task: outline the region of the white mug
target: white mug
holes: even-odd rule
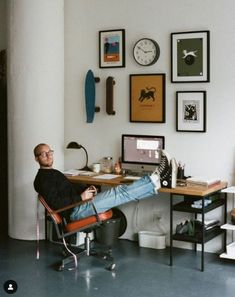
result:
[[[101,164],[99,163],[94,163],[93,162],[92,167],[93,172],[98,173],[100,172],[101,168]]]

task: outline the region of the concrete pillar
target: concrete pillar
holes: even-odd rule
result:
[[[64,159],[64,5],[63,0],[7,0],[8,19],[7,30],[8,46],[7,44],[8,58],[8,131],[9,165],[9,236],[13,238],[29,240],[36,238],[36,207],[37,196],[33,187],[33,181],[39,167],[34,160],[32,149],[39,143],[46,142],[55,150],[55,168],[63,169]],[[40,214],[40,226],[43,227],[43,217],[44,213],[41,207]],[[43,228],[41,228],[40,238],[44,237]]]

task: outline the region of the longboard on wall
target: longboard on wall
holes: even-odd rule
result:
[[[100,110],[100,108],[95,106],[96,92],[95,87],[95,83],[100,81],[100,79],[96,77],[94,77],[92,70],[88,70],[85,80],[85,103],[86,107],[87,123],[92,123],[94,119],[94,116],[95,112],[99,112]]]

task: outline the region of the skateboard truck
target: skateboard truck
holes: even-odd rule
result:
[[[115,111],[113,109],[113,99],[114,101],[113,94],[113,86],[115,83],[114,78],[109,76],[106,80],[106,111],[108,115],[115,115]]]

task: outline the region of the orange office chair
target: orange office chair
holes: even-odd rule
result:
[[[68,256],[64,258],[58,267],[58,271],[61,271],[65,269],[69,270],[73,270],[77,268],[77,260],[79,255],[85,254],[88,256],[96,256],[108,262],[108,266],[106,267],[108,270],[112,270],[116,267],[112,255],[111,247],[109,246],[107,251],[105,253],[99,254],[91,249],[91,240],[89,236],[89,233],[106,222],[113,217],[113,213],[111,209],[103,213],[98,214],[92,201],[91,202],[95,212],[95,215],[89,216],[89,217],[67,223],[60,213],[66,210],[73,208],[83,202],[78,203],[56,210],[51,209],[43,197],[40,195],[38,195],[39,200],[45,208],[48,216],[53,221],[58,239],[62,239],[65,249],[64,255],[68,253]],[[83,232],[87,234],[84,241],[83,248],[79,248],[79,253],[73,252],[64,239],[78,232]],[[73,267],[66,267],[71,265],[71,263],[75,263]]]

